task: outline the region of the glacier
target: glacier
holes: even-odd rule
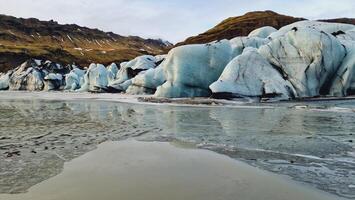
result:
[[[259,49],[259,53],[264,57],[277,69],[282,73],[285,78],[291,82],[300,97],[313,97],[326,94],[332,78],[340,65],[345,56],[345,49],[339,41],[332,35],[324,32],[309,28],[298,28],[297,30],[293,29],[285,34],[285,36],[273,40]]]
[[[175,48],[170,51],[164,63],[164,72],[167,81],[162,85],[158,87],[155,96],[160,97],[168,97],[172,98],[187,97],[200,97],[209,96],[211,93],[208,86],[218,79],[225,67],[233,58],[242,53],[243,49],[247,47],[259,47],[267,41],[260,38],[253,38],[241,37],[230,40],[224,40],[213,42],[208,44],[192,45],[188,45]]]
[[[97,63],[92,64],[87,68],[73,65],[63,66],[50,61],[31,59],[10,71],[0,74],[0,90],[20,90],[39,91],[64,90],[74,92],[100,92],[125,93],[135,95],[151,95],[157,98],[209,97],[230,99],[255,97],[265,101],[277,100],[286,100],[321,97],[343,97],[355,94],[355,25],[313,21],[301,21],[285,26],[278,30],[269,26],[259,28],[251,32],[248,36],[238,37],[228,40],[220,40],[205,44],[198,44],[179,46],[170,50],[167,55],[143,55],[122,63],[113,63],[107,66]]]

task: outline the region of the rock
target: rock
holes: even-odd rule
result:
[[[81,84],[82,86],[84,83],[84,75],[86,74],[86,70],[82,70],[76,67],[74,67],[74,69],[68,74],[66,74],[65,79],[65,85],[64,90],[74,91],[81,88]]]
[[[236,56],[242,53],[243,49],[250,46],[253,47],[257,47],[265,43],[266,40],[259,38],[251,38],[242,37],[233,39],[230,41],[226,40],[200,45],[188,45],[175,48],[170,51],[164,63],[164,71],[167,81],[157,89],[155,96],[160,97],[168,97],[172,98],[187,97],[209,96],[211,93],[209,89],[209,85],[217,80],[227,64]]]
[[[81,88],[76,91],[83,92],[103,92],[107,90],[108,82],[108,74],[106,69],[104,65],[98,64],[91,64],[88,69],[85,75],[84,76],[84,82],[81,86]]]
[[[259,53],[264,57],[282,74],[284,79],[289,80],[297,92],[297,96],[302,97],[314,97],[327,94],[331,85],[331,81],[345,56],[345,49],[336,37],[328,33],[311,28],[297,28],[288,32],[282,37],[273,40],[269,43],[259,48]]]
[[[269,26],[264,26],[266,27],[259,28],[251,32],[248,36],[249,37],[254,37],[265,38],[263,39],[267,38],[273,33],[277,31],[278,30],[273,27]]]
[[[296,95],[292,85],[288,81],[283,79],[282,75],[263,57],[259,54],[255,48],[246,48],[242,54],[234,59],[227,65],[218,81],[214,82],[210,87],[215,97],[222,94],[223,98],[227,96],[232,97],[263,97],[272,98],[280,100],[288,100],[292,98]]]
[[[353,95],[355,94],[355,41],[351,41],[353,42],[347,42],[345,46],[346,48],[346,56],[342,62],[341,66],[339,68],[336,73],[336,75],[331,86],[329,94],[332,96],[336,96],[340,97],[344,96]]]

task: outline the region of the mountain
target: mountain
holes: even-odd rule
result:
[[[296,18],[289,16],[279,14],[272,11],[258,11],[254,12],[249,12],[242,16],[228,18],[220,23],[216,26],[204,33],[191,37],[187,38],[184,42],[178,43],[177,46],[188,44],[208,43],[216,40],[227,39],[231,39],[238,36],[246,36],[252,31],[258,28],[265,26],[271,26],[278,29],[284,26],[298,21],[305,20],[304,18]]]
[[[351,18],[339,18],[335,19],[331,19],[319,20],[317,21],[327,22],[342,23],[351,24],[355,25],[355,19]]]
[[[299,21],[306,20],[305,18],[298,18],[290,16],[283,15],[272,11],[258,11],[254,12],[249,12],[242,16],[235,17],[231,17],[223,21],[219,24],[211,29],[199,35],[187,38],[188,39],[175,45],[178,46],[189,44],[198,44],[211,42],[216,40],[227,39],[231,39],[238,36],[246,36],[252,31],[258,28],[265,26],[271,26],[277,29],[295,22]],[[355,24],[355,19],[343,18],[333,19],[320,20],[318,21],[333,22]]]
[[[3,15],[0,15],[0,72],[13,68],[28,59],[33,58],[49,60],[63,64],[70,64],[75,63],[82,66],[86,66],[93,62],[105,64],[124,61],[132,59],[140,55],[147,54],[161,54],[171,47],[170,43],[161,40],[145,39],[134,36],[125,37],[111,32],[104,32],[97,29],[91,29],[73,24],[67,25],[61,25],[54,21],[41,21],[34,18],[26,19]]]

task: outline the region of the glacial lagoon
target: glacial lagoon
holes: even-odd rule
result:
[[[115,141],[131,140],[147,142],[165,142],[178,144],[185,147],[208,150],[272,173],[290,179],[304,186],[342,198],[355,199],[355,136],[355,100],[304,102],[274,103],[263,104],[249,103],[242,103],[238,106],[201,106],[148,104],[125,101],[118,102],[113,99],[100,99],[100,94],[74,98],[66,93],[57,93],[50,95],[48,93],[0,92],[0,194],[8,194],[26,193],[34,186],[61,174],[65,164],[94,151],[100,144]]]

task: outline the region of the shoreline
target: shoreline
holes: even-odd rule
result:
[[[284,105],[290,104],[305,103],[330,102],[355,100],[355,96],[350,96],[341,98],[335,97],[306,98],[287,101],[265,102],[246,101],[245,99],[240,99],[240,101],[235,100],[213,99],[207,97],[183,98],[157,98],[150,95],[133,95],[118,93],[94,93],[84,92],[78,93],[57,91],[53,92],[37,91],[0,91],[0,100],[5,99],[9,100],[14,99],[30,99],[53,100],[61,100],[65,101],[76,100],[92,100],[124,103],[145,105],[166,106],[196,107],[231,107],[240,108],[238,107],[247,108],[273,108],[273,104]],[[4,98],[4,94],[9,96]]]
[[[288,178],[259,169],[221,154],[206,150],[185,147],[179,144],[158,142],[139,142],[135,140],[127,140],[118,142],[107,142],[99,145],[98,148],[65,164],[63,172],[52,178],[38,184],[31,188],[28,193],[11,195],[0,195],[0,199],[15,200],[19,199],[38,200],[84,199],[91,200],[102,198],[107,199],[187,199],[222,199],[226,200],[230,199],[257,200],[267,199],[282,200],[286,199],[291,200],[301,199],[308,200],[328,200],[343,199],[319,190],[308,187]]]

